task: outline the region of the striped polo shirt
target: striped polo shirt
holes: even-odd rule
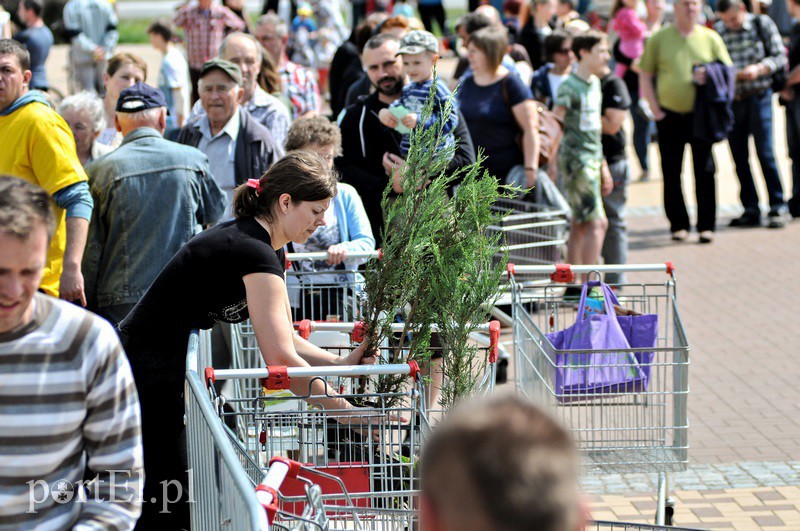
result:
[[[109,323],[77,306],[37,293],[32,302],[34,306],[32,321],[12,331],[0,334],[0,529],[66,529],[75,527],[105,529],[132,529],[140,512],[142,456],[139,402],[129,364],[115,332]],[[82,485],[85,470],[96,481]]]

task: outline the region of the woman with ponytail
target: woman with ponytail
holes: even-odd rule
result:
[[[320,156],[309,151],[295,151],[276,162],[260,179],[253,179],[236,190],[233,202],[234,220],[219,224],[192,238],[168,263],[134,309],[119,325],[120,336],[133,369],[141,405],[145,471],[145,501],[139,528],[189,528],[187,469],[185,461],[185,441],[182,437],[184,408],[182,397],[185,359],[189,334],[192,329],[210,329],[217,320],[235,324],[250,317],[258,344],[267,365],[299,366],[374,363],[375,359],[366,353],[362,345],[343,358],[326,352],[293,333],[284,274],[284,246],[290,242],[304,243],[318,227],[325,224],[325,213],[337,191],[337,176]],[[307,395],[312,384],[312,395],[327,395],[331,397],[316,401],[326,409],[352,409],[351,405],[318,379],[311,383],[307,380],[292,378],[291,390],[299,395]],[[182,501],[169,506],[169,513],[161,512],[164,482],[178,480],[184,485]],[[339,416],[338,422],[358,421],[358,417]]]

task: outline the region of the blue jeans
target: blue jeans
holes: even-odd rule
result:
[[[785,103],[788,153],[792,161],[792,197],[789,201],[789,208],[794,216],[800,215],[800,93],[792,100]]]
[[[648,152],[655,126],[653,122],[648,119],[644,115],[638,108],[638,99],[631,105],[631,115],[633,123],[633,146],[643,172],[647,172],[649,167],[648,158]]]
[[[783,190],[774,155],[773,140],[772,92],[768,89],[764,94],[751,96],[733,103],[734,124],[728,138],[740,185],[740,199],[746,213],[760,215],[759,201],[750,166],[749,155],[749,136],[753,136],[757,155],[768,191],[770,210],[775,211],[784,208]]]
[[[623,159],[617,162],[609,164],[609,168],[614,184],[613,192],[602,199],[608,222],[608,228],[605,236],[601,253],[604,263],[609,264],[623,264],[627,263],[628,247],[627,222],[625,210],[627,198],[627,186],[630,180],[630,166],[627,159]],[[625,282],[625,277],[623,273],[606,273],[605,282],[611,284],[620,284]]]

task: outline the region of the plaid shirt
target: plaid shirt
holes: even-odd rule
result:
[[[210,10],[202,10],[196,5],[183,7],[178,10],[174,19],[174,24],[184,30],[186,38],[186,45],[189,67],[198,71],[204,63],[217,55],[218,48],[224,36],[226,28],[238,31],[244,30],[246,26],[243,20],[239,19],[229,8],[212,3]]]
[[[719,20],[713,28],[721,35],[735,67],[740,70],[749,65],[760,64],[766,65],[772,74],[785,68],[787,64],[787,59],[784,45],[776,25],[769,17],[747,14],[742,28],[738,30],[730,30]],[[766,75],[753,80],[737,80],[736,95],[740,97],[757,93],[769,89],[772,83],[772,75]]]
[[[317,83],[310,71],[301,66],[287,60],[280,70],[282,81],[284,95],[288,98],[292,105],[294,119],[310,111],[320,111],[320,95]]]

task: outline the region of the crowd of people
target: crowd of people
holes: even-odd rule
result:
[[[178,6],[173,20],[155,20],[146,31],[162,58],[157,77],[137,54],[117,51],[117,14],[107,0],[69,0],[63,12],[74,92],[53,107],[44,65],[54,38],[42,21],[43,0],[20,0],[17,12],[18,32],[0,41],[0,238],[0,357],[11,374],[25,374],[26,385],[7,385],[0,424],[21,434],[0,443],[4,456],[25,448],[43,459],[0,464],[0,477],[17,490],[2,493],[0,522],[101,522],[121,528],[140,527],[189,528],[186,498],[165,512],[159,503],[60,505],[45,496],[29,511],[28,479],[79,481],[100,474],[94,491],[107,494],[115,470],[136,476],[143,470],[148,481],[129,480],[115,495],[144,489],[145,500],[164,498],[163,484],[187,484],[181,391],[188,331],[215,327],[217,345],[226,343],[224,324],[250,319],[266,362],[285,366],[375,362],[361,346],[340,359],[292,334],[291,321],[299,303],[287,294],[285,251],[326,251],[328,260],[314,265],[334,278],[361,265],[348,255],[378,248],[385,234],[381,198],[402,195],[410,132],[443,123],[439,149],[454,145],[447,169],[454,172],[479,160],[491,179],[529,189],[548,178],[558,185],[570,207],[569,261],[576,264],[623,263],[627,260],[626,200],[631,171],[623,125],[632,118],[634,147],[646,180],[652,173],[646,153],[655,136],[661,156],[665,209],[672,240],[685,241],[694,225],[701,243],[713,242],[717,220],[713,143],[728,139],[741,189],[742,215],[729,222],[734,227],[759,226],[763,221],[747,149],[752,135],[768,193],[768,227],[779,228],[800,214],[800,84],[800,24],[786,41],[774,21],[743,0],[718,0],[711,18],[699,0],[675,0],[669,18],[662,0],[618,0],[603,19],[582,2],[544,0],[479,3],[449,29],[440,0],[418,1],[419,20],[409,2],[352,2],[352,29],[348,38],[339,4],[333,0],[297,4],[266,1],[263,14],[252,24],[241,3],[200,0]],[[783,191],[773,147],[773,96],[776,90],[785,109],[789,154],[794,163],[791,197]],[[685,144],[691,145],[697,206],[697,223],[691,223],[681,186]],[[545,112],[564,124],[559,152],[542,158],[541,122]],[[427,517],[456,521],[464,515],[440,513],[442,487],[436,485]],[[70,421],[50,423],[40,415],[19,415],[27,402]],[[459,62],[451,79],[437,77],[441,56],[452,56]],[[430,92],[436,99],[431,119],[421,121],[423,105]],[[353,407],[320,386],[338,410]],[[786,0],[789,12],[800,17],[800,2]],[[569,522],[575,519],[574,500],[565,498]],[[442,37],[430,32],[436,21]]]

